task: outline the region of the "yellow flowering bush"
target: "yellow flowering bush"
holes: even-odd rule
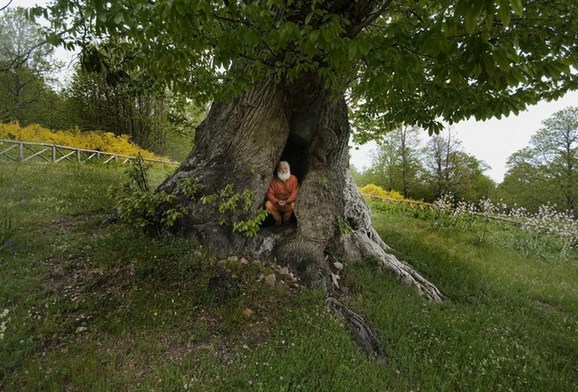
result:
[[[81,149],[94,150],[116,154],[132,156],[136,156],[140,153],[143,158],[168,161],[167,158],[158,156],[130,142],[129,136],[125,135],[118,136],[110,132],[89,131],[85,132],[79,130],[78,128],[65,131],[52,131],[35,124],[22,128],[16,123],[9,123],[7,124],[0,124],[0,139],[6,139],[31,142],[36,142],[60,145]]]
[[[382,198],[398,200],[404,200],[403,195],[398,192],[393,190],[391,191],[387,191],[381,187],[377,185],[373,184],[368,184],[363,187],[359,188],[360,193],[367,196],[376,196]]]
[[[418,206],[422,208],[429,207],[433,206],[433,204],[424,202],[423,200],[417,200],[408,198],[404,198],[402,194],[394,190],[388,191],[377,185],[373,184],[369,184],[359,188],[360,193],[364,196],[369,197],[375,197],[390,200],[395,202],[399,202],[403,204],[408,204],[414,206]]]

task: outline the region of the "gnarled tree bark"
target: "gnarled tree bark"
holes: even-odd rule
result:
[[[443,296],[434,286],[408,265],[387,253],[388,249],[372,226],[369,208],[357,190],[348,171],[349,160],[348,149],[350,130],[344,97],[329,94],[315,75],[305,75],[291,86],[283,86],[270,81],[264,82],[235,98],[227,101],[214,103],[206,119],[198,128],[194,150],[171,177],[158,190],[178,195],[189,212],[179,223],[180,229],[195,236],[218,255],[225,256],[239,252],[250,253],[261,259],[273,258],[297,271],[308,285],[323,287],[331,298],[334,286],[331,265],[334,261],[362,263],[367,257],[378,258],[382,266],[391,270],[403,281],[414,286],[429,300],[441,301]],[[295,207],[296,225],[280,231],[262,228],[256,236],[249,238],[232,232],[232,223],[249,219],[262,210],[267,188],[279,160],[288,160],[301,185]],[[218,202],[206,203],[201,196],[221,193],[228,185],[238,194],[248,190],[254,195],[248,212],[243,212],[240,202],[237,210],[220,213]],[[349,330],[365,330],[364,337],[357,334],[357,340],[376,336],[367,325],[359,329],[364,320],[334,298],[328,301],[329,308],[348,320],[346,324],[356,326]],[[179,187],[182,178],[190,178],[204,186],[202,195],[190,200]],[[367,341],[365,347],[374,347],[373,354],[382,357],[383,349],[374,341]]]

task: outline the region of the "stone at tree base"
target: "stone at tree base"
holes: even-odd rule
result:
[[[265,283],[269,286],[274,287],[276,283],[276,275],[272,273],[267,275],[264,278]]]

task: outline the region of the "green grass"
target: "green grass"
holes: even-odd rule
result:
[[[221,391],[240,390],[275,391],[476,391],[572,391],[578,388],[578,262],[524,257],[489,240],[476,245],[471,233],[454,227],[433,228],[430,220],[415,218],[411,213],[394,209],[373,209],[376,228],[399,257],[410,262],[448,297],[443,304],[430,304],[387,273],[378,273],[372,266],[346,265],[343,281],[351,289],[347,302],[363,313],[382,338],[390,361],[384,364],[364,357],[341,324],[325,310],[323,293],[294,286],[290,280],[269,288],[259,277],[274,271],[274,266],[250,259],[248,264],[235,259],[220,262],[192,240],[170,236],[152,239],[122,224],[101,225],[115,205],[106,188],[127,181],[124,167],[92,165],[27,165],[0,163],[0,205],[10,216],[13,229],[7,246],[0,251],[0,313],[7,308],[4,338],[0,340],[0,391]],[[212,289],[211,281],[227,270],[240,288],[236,294]],[[154,169],[151,181],[157,185],[168,174],[167,170]]]

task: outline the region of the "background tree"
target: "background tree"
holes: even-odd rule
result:
[[[62,116],[62,101],[60,97],[50,86],[50,81],[54,71],[59,67],[59,63],[52,57],[53,47],[47,43],[40,27],[26,18],[24,9],[16,8],[3,11],[0,15],[0,121],[4,122],[13,121],[19,121],[21,125],[27,125],[31,123],[39,123],[50,128],[58,127],[64,120]]]
[[[427,144],[425,156],[425,165],[427,172],[424,177],[429,190],[425,193],[424,198],[431,201],[437,199],[446,194],[451,194],[458,199],[464,199],[474,202],[482,198],[491,196],[495,187],[494,182],[482,173],[489,168],[485,163],[464,152],[461,147],[461,142],[454,134],[451,128],[446,131],[432,137]]]
[[[373,160],[373,164],[371,171],[379,178],[375,184],[380,185],[389,190],[393,189],[398,191],[405,197],[409,197],[415,190],[418,185],[418,175],[421,170],[421,142],[419,138],[419,129],[415,127],[402,126],[384,135],[379,144],[377,152]]]
[[[174,159],[184,159],[192,147],[194,127],[200,123],[200,117],[204,112],[203,108],[199,109],[186,100],[178,97],[168,91],[160,91],[148,88],[146,82],[127,75],[112,83],[106,79],[106,71],[87,71],[78,67],[69,86],[64,92],[66,107],[71,123],[86,131],[93,130],[111,132],[118,135],[124,134],[130,136],[132,141],[142,147],[159,154],[168,154]]]
[[[188,212],[178,224],[181,231],[192,234],[218,253],[250,252],[260,257],[274,256],[298,270],[307,282],[331,289],[331,265],[335,259],[361,261],[372,255],[435,301],[441,298],[439,291],[415,271],[386,253],[387,249],[371,225],[368,210],[347,172],[350,129],[345,95],[348,89],[359,113],[369,117],[379,117],[388,130],[405,123],[434,131],[441,129],[442,119],[453,123],[473,115],[484,118],[516,112],[541,99],[557,97],[575,86],[578,78],[569,67],[578,65],[575,52],[578,10],[573,0],[531,1],[484,1],[473,0],[430,2],[408,0],[314,1],[191,1],[155,2],[144,0],[78,3],[77,1],[59,1],[50,9],[56,30],[72,19],[71,39],[83,44],[104,35],[129,41],[134,54],[122,65],[145,73],[152,80],[199,99],[215,99],[206,119],[197,129],[194,149],[178,171],[157,190],[177,196]],[[289,160],[302,185],[296,207],[297,227],[282,236],[264,232],[250,240],[232,232],[233,228],[253,222],[262,208],[266,189],[279,159]],[[203,187],[201,192],[192,194],[185,183],[193,181]],[[247,197],[235,205],[227,190]],[[85,63],[99,63],[97,55]],[[346,221],[351,230],[343,230]]]
[[[379,142],[377,148],[372,157],[372,164],[369,170],[369,174],[377,179],[372,183],[379,185],[388,190],[400,190],[399,182],[399,176],[396,170],[398,165],[397,146],[390,142],[386,139]]]
[[[158,153],[163,153],[167,142],[170,125],[168,121],[168,98],[161,94],[146,93],[132,87],[132,81],[128,80],[112,85],[106,82],[104,73],[89,72],[78,69],[70,86],[66,92],[68,109],[74,122],[81,130],[96,130],[129,135],[133,141],[142,147]]]
[[[508,168],[504,181],[500,186],[500,194],[507,202],[521,205],[535,211],[540,205],[548,203],[556,205],[559,209],[571,211],[576,215],[578,211],[578,109],[570,107],[555,113],[543,122],[543,127],[532,136],[529,146],[513,154],[508,160]]]
[[[426,140],[426,147],[422,147],[418,129],[405,127],[388,133],[384,137],[384,142],[380,143],[372,165],[362,173],[357,173],[355,178],[359,185],[373,183],[389,190],[395,190],[410,198],[433,201],[445,194],[453,194],[456,198],[476,202],[481,198],[493,196],[495,189],[495,183],[483,173],[489,168],[485,163],[466,153],[461,148],[461,143],[450,130],[441,133]]]

